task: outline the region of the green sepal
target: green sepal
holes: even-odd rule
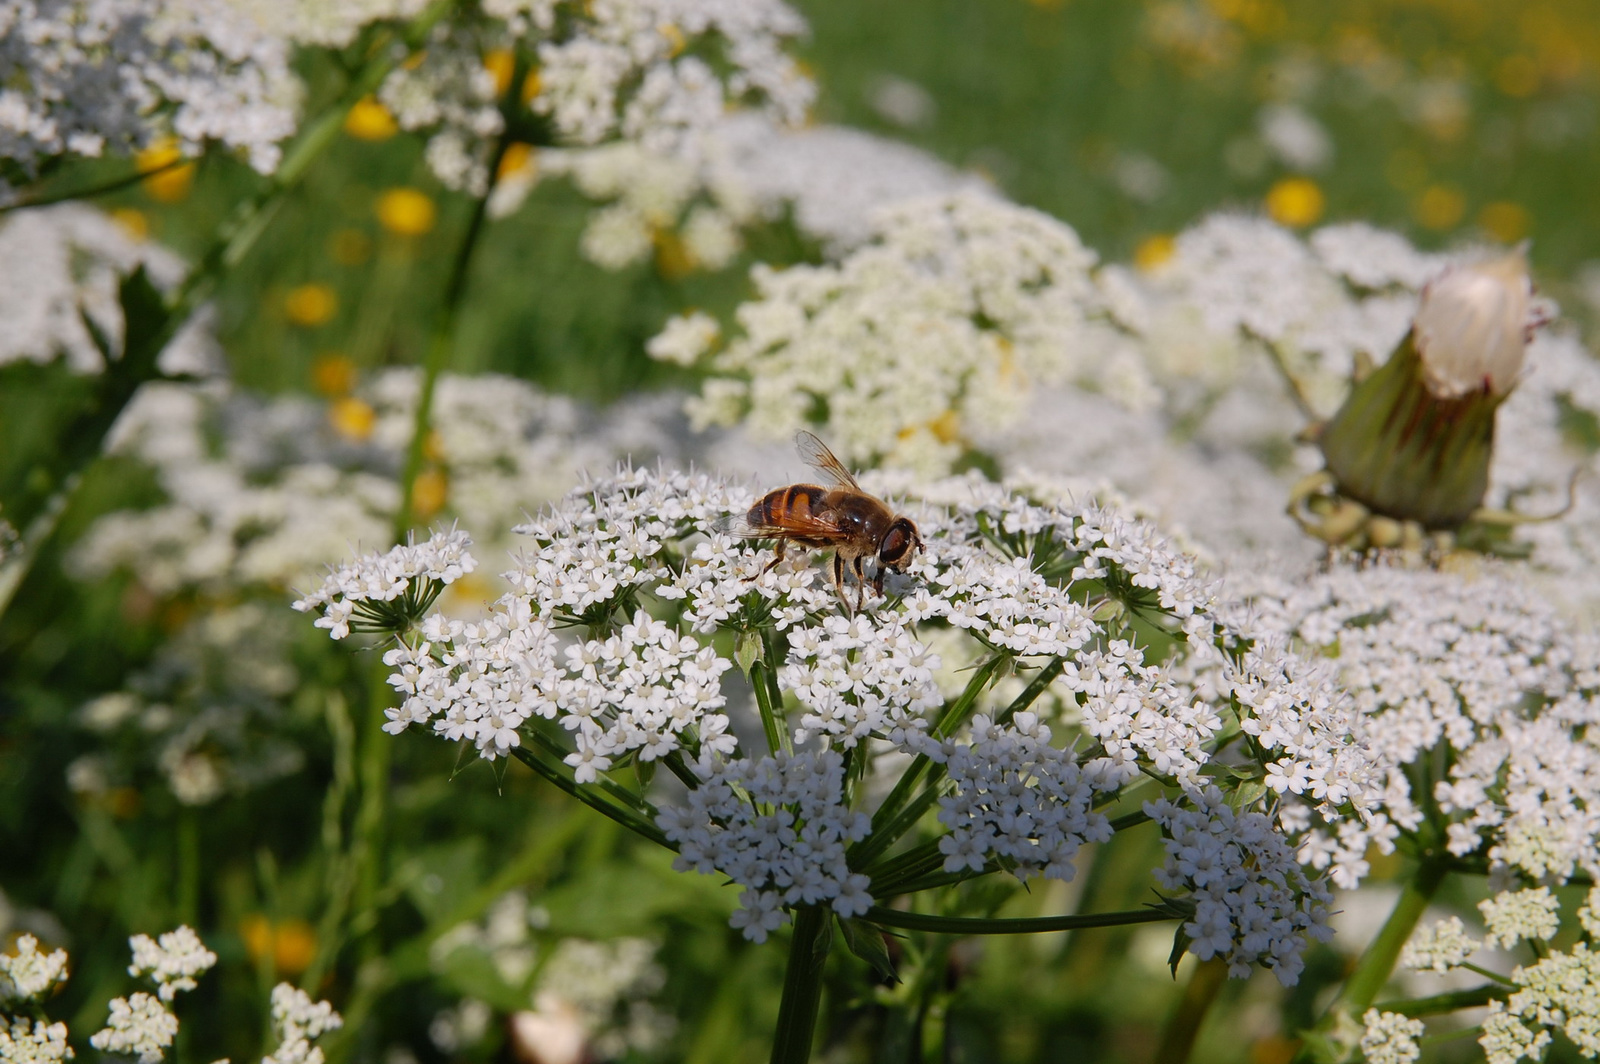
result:
[[[1409,333],[1386,362],[1354,387],[1343,405],[1322,430],[1319,443],[1340,495],[1363,504],[1373,512],[1402,521],[1416,521],[1428,530],[1457,529],[1479,508],[1487,488],[1497,408],[1504,399],[1487,388],[1452,400],[1437,398],[1427,388],[1420,356]]]
[[[853,955],[869,964],[884,985],[893,986],[900,982],[887,949],[884,933],[879,928],[855,919],[838,918],[837,922],[847,948]]]
[[[759,634],[754,630],[747,629],[739,632],[736,637],[734,659],[740,670],[748,676],[755,663],[761,659],[762,645]]]

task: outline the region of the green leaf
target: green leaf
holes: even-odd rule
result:
[[[748,675],[756,662],[761,659],[762,645],[758,633],[752,630],[745,630],[738,634],[734,654],[735,660],[739,668]]]
[[[847,947],[852,954],[869,964],[883,984],[893,986],[900,982],[887,949],[884,933],[875,926],[853,919],[838,918],[837,922]]]
[[[153,365],[160,348],[153,349],[167,328],[169,314],[165,299],[152,283],[142,264],[122,280],[119,286],[119,299],[125,322],[123,353],[125,360],[137,360],[146,365]]]

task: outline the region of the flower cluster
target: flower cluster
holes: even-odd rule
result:
[[[299,91],[285,42],[262,29],[238,4],[164,3],[153,0],[18,0],[0,10],[0,69],[8,72],[0,96],[0,200],[8,198],[11,185],[34,178],[47,161],[69,154],[89,157],[142,150],[162,138],[173,138],[185,153],[194,153],[213,140],[245,152],[253,166],[265,172],[278,165],[278,143],[293,131]]]
[[[127,998],[117,997],[110,1002],[110,1013],[103,1029],[91,1036],[89,1044],[103,1052],[122,1053],[136,1056],[141,1064],[157,1064],[164,1059],[165,1051],[173,1043],[179,1027],[178,1020],[156,997],[144,992],[137,992]]]
[[[151,979],[157,984],[159,998],[164,1002],[172,1002],[178,992],[192,990],[197,986],[195,976],[202,974],[216,963],[217,956],[205,947],[195,932],[186,925],[162,935],[157,942],[142,934],[135,935],[129,941],[133,956],[128,971],[131,976]]]
[[[1422,1021],[1396,1013],[1382,1011],[1374,1008],[1367,1011],[1362,1018],[1364,1029],[1360,1042],[1360,1048],[1364,1059],[1371,1064],[1411,1064],[1419,1058],[1421,1052],[1416,1040],[1426,1031]]]
[[[928,753],[945,765],[954,791],[940,800],[939,820],[950,832],[939,841],[946,871],[982,870],[991,859],[1024,880],[1037,875],[1069,882],[1077,872],[1073,861],[1083,843],[1108,841],[1112,834],[1109,819],[1092,809],[1097,789],[1070,752],[1050,745],[1051,731],[1031,712],[1021,712],[1008,724],[999,724],[983,714],[974,718],[968,743],[948,741]]]
[[[720,872],[746,888],[736,925],[759,938],[786,919],[783,908],[827,902],[848,916],[866,911],[868,879],[845,856],[869,827],[855,807],[854,781],[900,770],[905,754],[924,755],[941,778],[940,849],[952,870],[1006,869],[1069,879],[1081,844],[1108,838],[1109,822],[1093,808],[1133,780],[1156,776],[1170,787],[1172,818],[1191,812],[1229,713],[1268,751],[1255,771],[1284,778],[1285,807],[1303,790],[1319,807],[1304,814],[1333,821],[1371,800],[1378,778],[1364,768],[1343,707],[1281,651],[1251,655],[1231,646],[1250,642],[1222,625],[1212,589],[1190,560],[1148,526],[1101,506],[1066,507],[960,481],[931,486],[915,516],[926,549],[851,616],[842,609],[830,579],[795,549],[778,565],[772,553],[720,531],[754,501],[749,489],[703,474],[625,470],[582,487],[519,529],[529,540],[518,568],[504,575],[511,590],[479,621],[430,616],[414,627],[396,623],[401,643],[386,656],[403,703],[388,712],[391,733],[421,723],[447,739],[472,741],[486,759],[518,752],[559,772],[548,746],[566,730],[572,785],[616,785],[607,775],[634,762],[666,762],[690,792],[659,811],[659,824],[687,867]],[[1207,924],[1207,941],[1245,966],[1258,958],[1292,979],[1291,959],[1320,925],[1320,885],[1278,866],[1290,843],[1251,834],[1266,815],[1201,807],[1206,824],[1236,815],[1260,875],[1204,885],[1231,922]],[[961,702],[970,709],[950,721],[944,674],[966,665],[980,670]],[[737,736],[753,734],[752,695],[772,747],[767,756],[744,754]],[[734,666],[721,649],[727,637],[753,685],[737,699],[723,689]],[[1196,660],[1180,669],[1147,648],[1152,631]],[[1034,674],[1026,686],[990,684],[1004,662]],[[1278,910],[1310,897],[1301,918]]]
[[[713,376],[689,410],[698,425],[743,423],[762,433],[781,437],[801,428],[820,405],[828,410],[823,428],[844,459],[947,471],[976,426],[1005,423],[1017,413],[1030,387],[1104,373],[1099,360],[1084,361],[1095,290],[1088,272],[1095,260],[1071,229],[1045,215],[974,192],[898,204],[879,214],[876,238],[835,265],[791,267],[780,271],[758,266],[752,275],[759,295],[737,311],[742,334],[708,358]]]
[[[674,867],[706,873],[721,872],[743,888],[741,908],[730,921],[750,940],[760,942],[788,920],[783,907],[827,903],[842,917],[862,916],[872,904],[868,877],[851,871],[846,861],[846,846],[867,836],[871,820],[846,805],[843,759],[838,752],[827,750],[716,763],[687,795],[684,807],[662,812],[661,828],[680,850]]]
[[[674,269],[663,234],[674,234],[681,245],[684,266],[719,269],[728,265],[742,248],[740,228],[789,215],[801,234],[819,241],[830,255],[842,255],[873,238],[875,214],[893,204],[933,196],[988,189],[979,177],[962,174],[917,149],[844,127],[818,126],[791,130],[761,114],[735,113],[697,135],[690,151],[656,152],[632,141],[540,153],[537,166],[516,171],[498,185],[490,209],[501,215],[516,209],[541,175],[567,176],[586,197],[608,204],[590,218],[581,244],[586,257],[606,268],[617,269],[641,260],[656,249],[663,269]],[[673,360],[691,360],[709,344]]]
[[[279,1043],[273,1053],[263,1058],[263,1064],[322,1064],[324,1056],[320,1047],[311,1046],[310,1042],[325,1033],[342,1027],[343,1019],[327,1001],[313,1001],[306,992],[286,983],[281,983],[274,987],[271,996],[271,1021]]]
[[[87,206],[71,203],[14,212],[0,220],[0,365],[23,361],[44,363],[59,359],[74,373],[95,374],[105,369],[105,357],[91,327],[117,349],[126,331],[117,291],[121,279],[141,266],[157,289],[168,290],[182,279],[185,265],[175,254],[150,241],[136,238],[105,214]],[[166,373],[210,374],[220,362],[220,352],[208,328],[209,314],[204,312],[186,324],[162,352],[158,365]]]
[[[1399,964],[1404,968],[1441,974],[1458,966],[1481,948],[1483,943],[1468,934],[1460,918],[1454,916],[1437,921],[1414,934],[1403,949]]]
[[[318,578],[326,560],[357,544],[387,541],[400,500],[398,477],[413,430],[420,375],[411,369],[382,372],[357,393],[325,403],[290,397],[268,399],[225,386],[146,385],[118,423],[111,447],[152,467],[168,501],[146,510],[117,510],[100,518],[74,548],[68,570],[81,579],[100,579],[120,569],[134,574],[142,585],[161,596],[191,589],[215,593],[252,585],[302,585]],[[661,402],[623,402],[603,415],[509,377],[443,375],[435,388],[431,467],[424,481],[437,489],[428,507],[459,519],[466,528],[507,530],[526,510],[563,493],[585,466],[607,465],[623,454],[674,454],[677,413]],[[428,516],[421,491],[413,501],[419,515]]]
[[[1355,730],[1389,762],[1380,808],[1362,822],[1346,821],[1336,838],[1315,832],[1306,845],[1313,860],[1333,859],[1336,852],[1362,853],[1371,842],[1388,849],[1399,832],[1414,832],[1435,807],[1451,853],[1521,874],[1531,881],[1564,881],[1580,869],[1593,875],[1600,858],[1590,823],[1600,799],[1600,755],[1588,735],[1600,673],[1600,647],[1564,624],[1537,595],[1504,572],[1487,571],[1478,575],[1374,565],[1361,568],[1338,567],[1296,583],[1279,583],[1254,599],[1261,627],[1301,641],[1330,659],[1361,714]],[[1437,776],[1426,753],[1449,750],[1448,768]]]
[[[65,1023],[48,1024],[42,1020],[36,1020],[31,1024],[24,1018],[0,1018],[0,1059],[26,1064],[53,1064],[72,1059],[77,1055],[67,1041],[68,1031]]]
[[[440,22],[420,59],[393,71],[377,93],[402,128],[429,132],[427,159],[442,182],[480,194],[489,187],[490,141],[505,131],[508,118],[523,123],[543,115],[560,140],[588,145],[619,138],[654,153],[680,153],[693,144],[695,132],[718,123],[729,104],[756,104],[780,124],[797,124],[809,107],[815,88],[782,48],[806,29],[802,18],[781,0],[607,0],[583,4],[554,0],[491,0],[477,13]]]
[[[1163,828],[1167,860],[1157,877],[1166,888],[1186,890],[1195,915],[1182,926],[1193,953],[1202,960],[1217,956],[1226,959],[1232,976],[1244,976],[1254,962],[1269,967],[1284,986],[1295,984],[1303,965],[1302,954],[1310,937],[1325,942],[1333,936],[1327,921],[1332,894],[1301,867],[1286,840],[1275,831],[1270,816],[1255,812],[1240,813],[1229,806],[1220,791],[1211,786],[1194,797],[1194,808],[1184,808],[1165,799],[1146,804],[1145,812]]]
[[[395,546],[386,552],[372,552],[331,570],[321,587],[293,603],[295,610],[320,613],[315,626],[328,629],[333,639],[344,639],[353,631],[393,631],[395,616],[412,623],[425,613],[445,587],[475,570],[477,561],[467,550],[472,540],[463,530],[435,531],[426,541]]]
[[[66,979],[67,953],[60,948],[46,955],[38,950],[38,941],[34,936],[25,934],[18,937],[15,944],[16,954],[0,954],[0,998],[22,999],[41,998]]]

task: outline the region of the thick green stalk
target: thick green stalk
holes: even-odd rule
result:
[[[1504,1001],[1515,991],[1514,987],[1490,984],[1472,988],[1448,992],[1421,998],[1384,1002],[1376,1006],[1383,1011],[1414,1017],[1448,1014],[1460,1010],[1485,1006],[1494,1000]]]
[[[1226,961],[1221,956],[1215,956],[1199,963],[1193,972],[1176,1007],[1167,1022],[1160,1045],[1153,1059],[1154,1064],[1186,1064],[1205,1018],[1227,978],[1228,968]]]
[[[1298,1064],[1326,1059],[1329,1053],[1338,1054],[1338,1044],[1345,1040],[1342,1033],[1359,1029],[1359,1019],[1373,1003],[1391,975],[1400,953],[1448,873],[1448,864],[1425,858],[1405,886],[1392,911],[1377,935],[1363,953],[1335,999],[1295,1059]]]
[[[813,906],[797,910],[770,1064],[808,1064],[820,1003],[823,972],[829,946],[832,914],[827,908]]]
[[[1178,918],[1175,914],[1155,909],[1050,917],[1022,918],[978,918],[946,917],[901,911],[873,906],[862,919],[880,926],[954,935],[1028,934],[1168,921]]]
[[[488,165],[488,180],[484,193],[475,200],[467,228],[457,249],[446,285],[444,300],[432,330],[423,370],[423,377],[415,411],[413,429],[401,480],[402,497],[395,524],[395,540],[404,543],[414,518],[414,488],[425,459],[427,439],[431,429],[431,414],[438,379],[449,359],[472,259],[487,221],[488,200],[493,191],[496,177],[510,143],[509,134],[502,134],[497,140]],[[511,93],[521,80],[513,77]]]
[[[390,767],[395,738],[382,730],[392,691],[387,682],[388,668],[379,659],[370,675],[371,690],[367,717],[359,736],[359,778],[360,798],[354,827],[352,852],[357,864],[351,932],[365,939],[364,953],[370,955],[378,943],[370,933],[377,923],[377,895],[383,878]]]

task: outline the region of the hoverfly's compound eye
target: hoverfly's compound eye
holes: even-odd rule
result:
[[[900,570],[908,563],[914,550],[920,543],[915,527],[909,519],[902,517],[894,521],[880,543],[879,557],[881,562],[888,567]]]

